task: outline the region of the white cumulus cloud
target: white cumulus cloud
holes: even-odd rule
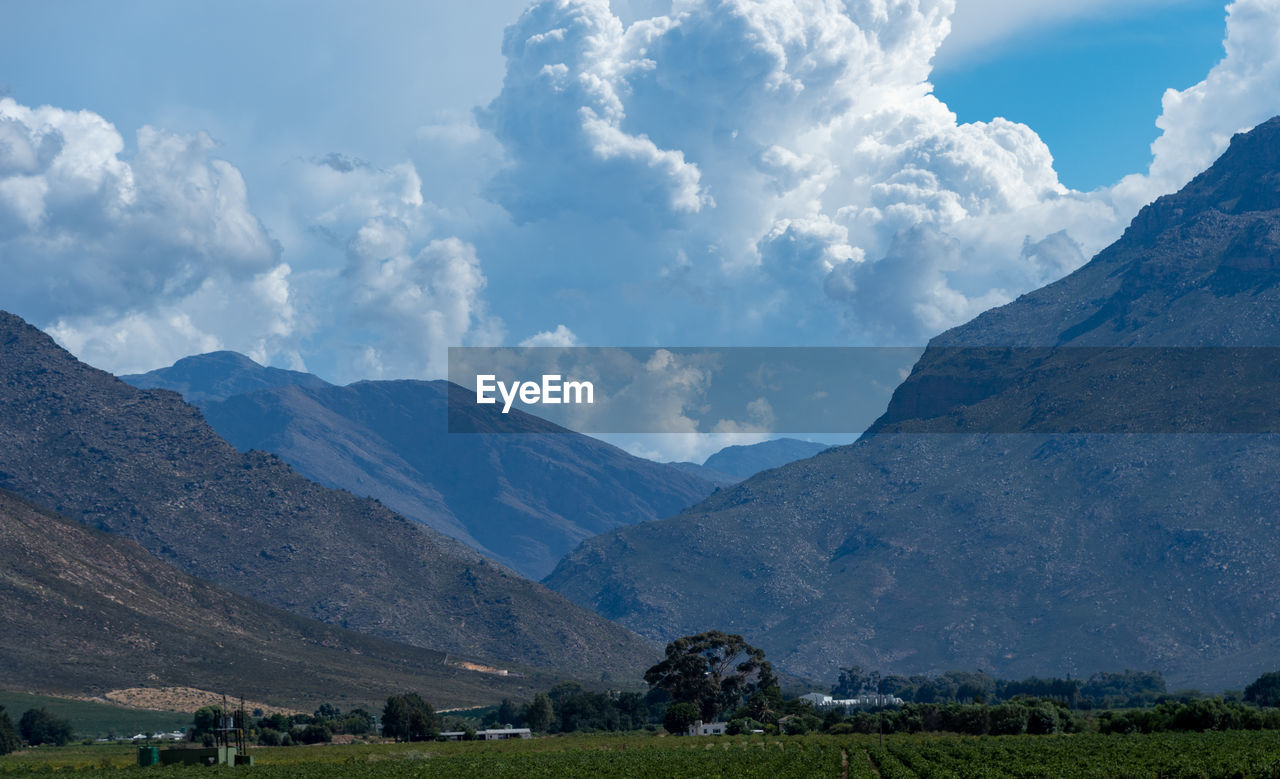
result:
[[[236,167],[212,156],[216,144],[206,135],[177,136],[146,126],[137,132],[135,154],[126,158],[124,140],[113,125],[95,113],[46,106],[34,108],[0,98],[0,261],[7,281],[0,291],[0,304],[43,326],[83,357],[111,370],[134,370],[210,348],[237,348],[263,359],[279,352],[292,326],[293,312],[288,287],[289,267],[281,262],[279,248],[250,209],[245,182]]]
[[[600,232],[602,224],[619,223],[613,262],[623,277],[658,277],[726,306],[748,305],[731,319],[763,332],[793,328],[797,342],[808,340],[815,328],[858,342],[913,342],[1056,277],[1066,254],[1047,264],[1022,250],[1062,231],[1088,255],[1119,233],[1120,216],[1109,202],[1069,191],[1059,183],[1049,149],[1029,127],[1001,119],[960,125],[927,83],[933,56],[948,32],[952,0],[688,0],[674,3],[669,14],[624,25],[601,0],[549,0],[534,5],[506,33],[508,68],[502,93],[483,113],[484,122],[504,145],[510,165],[495,178],[491,192],[520,221],[554,220],[555,228],[537,234]]]
[[[1132,211],[1159,195],[1177,190],[1207,166],[1226,149],[1232,135],[1247,130],[1280,113],[1280,0],[1237,0],[1227,6],[1227,33],[1224,43],[1225,54],[1202,81],[1184,90],[1167,89],[1162,100],[1162,113],[1155,123],[1163,132],[1152,145],[1153,159],[1148,173],[1128,176],[1114,187],[1114,197]]]
[[[520,347],[567,347],[578,346],[579,342],[575,334],[568,328],[561,323],[553,330],[539,332],[520,342]]]

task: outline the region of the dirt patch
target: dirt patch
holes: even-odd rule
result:
[[[467,661],[463,661],[453,664],[459,667],[468,670],[483,673],[504,676],[508,676],[510,672],[506,669],[501,669]]]
[[[107,703],[130,708],[166,711],[193,712],[204,706],[220,705],[225,701],[232,707],[239,706],[239,698],[225,697],[219,693],[196,688],[175,686],[147,688],[139,687],[112,690],[99,697],[81,699]],[[245,708],[250,711],[260,709],[267,715],[278,713],[289,715],[307,713],[300,710],[245,699]]]

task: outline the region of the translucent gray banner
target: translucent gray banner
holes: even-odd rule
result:
[[[863,433],[1280,433],[1280,349],[1269,347],[1010,347],[895,347],[635,348],[589,347],[488,348],[460,347],[449,350],[449,380],[456,384],[449,401],[449,432],[469,433],[574,431],[599,434],[648,433],[858,434]],[[554,424],[528,419],[528,413]]]

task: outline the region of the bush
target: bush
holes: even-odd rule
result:
[[[814,715],[796,714],[779,720],[779,724],[786,735],[805,735],[822,727],[822,720]]]
[[[259,732],[258,743],[263,746],[281,746],[282,735],[279,731],[272,729],[265,729]]]
[[[726,734],[731,735],[744,735],[752,733],[755,730],[763,730],[763,724],[749,717],[731,719],[726,728]]]
[[[329,728],[322,725],[312,724],[303,728],[299,735],[298,740],[305,744],[326,743],[332,741],[332,733]]]
[[[990,711],[990,721],[989,734],[994,735],[1020,735],[1027,732],[1029,724],[1029,711],[1025,706],[1018,704],[1005,704],[993,707]]]
[[[1056,707],[1046,702],[1029,709],[1026,729],[1027,733],[1039,735],[1055,734],[1061,731],[1061,724]]]

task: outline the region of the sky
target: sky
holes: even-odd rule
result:
[[[88,363],[118,373],[152,370],[192,353],[234,348],[264,363],[309,370],[331,380],[443,377],[447,347],[462,345],[912,345],[1069,272],[1117,237],[1142,204],[1179,187],[1222,151],[1231,135],[1280,112],[1280,0],[1044,0],[581,0],[453,2],[0,2],[0,274],[0,306],[31,320]]]

